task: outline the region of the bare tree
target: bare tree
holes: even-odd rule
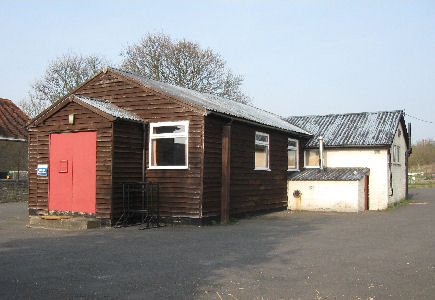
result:
[[[124,58],[120,68],[130,72],[139,74],[148,78],[161,81],[195,90],[201,92],[208,93],[224,97],[239,102],[246,103],[250,101],[248,97],[240,89],[243,81],[243,77],[232,73],[226,66],[224,59],[217,53],[208,48],[202,50],[198,44],[184,39],[177,41],[173,40],[166,34],[161,33],[159,34],[149,34],[142,38],[139,43],[127,47],[120,55]]]
[[[29,99],[27,100],[19,100],[18,105],[23,112],[27,114],[30,118],[34,118],[36,116],[46,108],[50,105],[48,101],[35,100],[32,96],[29,95]]]
[[[85,56],[76,54],[69,53],[61,56],[51,61],[42,79],[36,80],[29,91],[29,99],[26,101],[21,101],[19,105],[23,111],[31,117],[33,117],[71,91],[101,69],[107,63],[106,59],[96,55]]]

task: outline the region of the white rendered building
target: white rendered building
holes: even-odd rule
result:
[[[384,210],[390,205],[407,197],[407,164],[410,151],[408,134],[405,123],[403,111],[389,111],[385,112],[363,113],[317,116],[291,117],[287,119],[290,123],[300,127],[314,135],[303,147],[303,162],[304,166],[295,172],[289,172],[288,187],[288,208],[295,210],[320,210],[341,211]],[[319,150],[320,145],[319,138],[323,139],[323,151]]]

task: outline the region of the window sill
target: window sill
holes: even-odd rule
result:
[[[259,171],[271,171],[271,169],[267,168],[254,168],[254,170]]]
[[[287,171],[301,171],[298,169],[287,169]]]
[[[320,168],[320,166],[304,166],[304,168]]]
[[[171,169],[176,170],[183,170],[183,169],[185,170],[189,168],[186,166],[151,166],[153,167],[148,167],[149,170],[167,170]]]

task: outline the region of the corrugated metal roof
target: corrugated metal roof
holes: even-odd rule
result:
[[[78,95],[72,95],[81,101],[96,108],[101,111],[110,115],[116,118],[135,121],[140,122],[144,122],[140,118],[129,112],[123,109],[122,109],[108,101],[99,99],[91,98],[86,97]]]
[[[152,88],[158,90],[206,109],[209,111],[220,113],[255,122],[261,124],[281,129],[306,135],[310,135],[308,132],[298,127],[287,122],[277,115],[255,107],[237,102],[221,97],[209,94],[199,92],[185,88],[149,79],[139,75],[113,68],[109,68]]]
[[[315,115],[311,116],[293,116],[285,119],[290,123],[296,126],[300,127],[313,134],[313,136],[306,145],[307,148],[319,147],[318,139],[321,135],[323,137],[325,147],[362,146],[370,146],[391,145],[400,120],[403,115],[403,111],[399,110],[396,111],[370,112],[343,114],[335,114],[320,116]]]
[[[10,100],[0,98],[0,137],[11,139],[27,139],[28,134],[26,128],[26,123],[31,119]]]
[[[356,181],[361,179],[369,172],[370,168],[325,168],[322,170],[318,168],[311,168],[309,169],[304,169],[300,172],[289,172],[288,179],[292,181]]]

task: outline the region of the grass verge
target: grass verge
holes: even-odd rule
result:
[[[435,183],[417,183],[413,184],[410,184],[409,183],[408,188],[412,189],[419,188],[435,188]]]
[[[400,201],[392,204],[388,205],[387,210],[390,210],[395,208],[401,205],[405,205],[410,203],[412,201],[409,199],[404,199]]]

